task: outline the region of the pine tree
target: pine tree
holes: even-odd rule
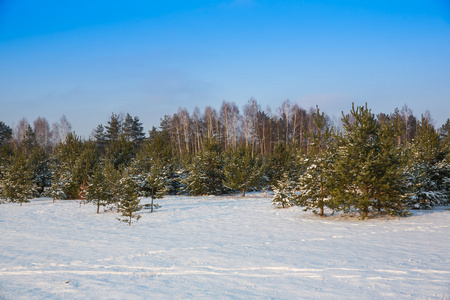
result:
[[[297,199],[297,204],[305,208],[303,210],[310,210],[324,217],[324,210],[325,206],[332,206],[329,200],[332,188],[333,174],[332,163],[333,165],[333,149],[329,150],[332,136],[332,132],[323,113],[320,112],[318,107],[312,117],[315,127],[310,136],[310,150],[307,157],[303,159],[301,164],[306,168],[305,172],[301,172],[298,181],[298,187],[299,195]]]
[[[104,157],[112,162],[117,170],[120,166],[125,167],[129,165],[132,159],[136,155],[135,150],[133,143],[126,138],[125,134],[121,134],[117,139],[108,143]]]
[[[116,169],[111,161],[104,159],[103,162],[103,175],[105,179],[106,190],[107,196],[107,205],[115,205],[119,211],[120,199],[120,185],[119,183],[122,177],[123,170],[122,168]]]
[[[80,138],[70,132],[63,143],[58,144],[55,150],[55,154],[51,161],[52,179],[52,185],[50,188],[50,192],[54,200],[55,199],[77,199],[79,188],[82,183],[74,180],[74,174],[76,161],[83,151],[83,144]]]
[[[39,197],[45,190],[47,188],[51,185],[51,176],[52,176],[49,164],[49,158],[44,149],[44,148],[39,145],[36,145],[29,157],[29,160],[32,170],[33,168],[32,181],[36,189],[36,194],[33,196]]]
[[[402,178],[395,168],[400,168],[401,164],[393,147],[393,143],[388,143],[388,139],[395,140],[395,136],[380,132],[380,126],[367,106],[353,107],[350,114],[344,115],[342,119],[345,133],[340,139],[335,166],[335,185],[331,192],[333,198],[333,203],[337,205],[339,209],[345,212],[357,210],[363,219],[367,217],[370,211],[383,211],[393,215],[402,215],[406,214],[403,201],[398,195],[402,194],[401,183]]]
[[[416,209],[430,209],[434,206],[444,204],[447,202],[447,196],[444,190],[440,189],[438,185],[438,178],[439,170],[436,165],[428,165],[424,163],[414,163],[412,167],[408,169],[407,178],[408,184],[412,191],[407,199],[407,204]]]
[[[151,212],[153,212],[154,207],[159,207],[156,205],[154,205],[154,199],[161,199],[167,193],[168,189],[168,177],[167,179],[168,170],[164,165],[163,161],[152,157],[147,157],[142,151],[132,163],[132,171],[136,179],[139,189],[141,193],[144,197],[151,197]]]
[[[32,174],[33,170],[29,162],[26,157],[25,153],[17,151],[12,159],[11,163],[4,173],[2,181],[2,197],[7,200],[20,203],[21,204],[27,202],[32,198],[34,190],[32,179]]]
[[[57,199],[67,199],[67,196],[64,191],[70,183],[72,177],[72,173],[68,169],[63,167],[61,163],[55,155],[50,161],[51,181],[51,185],[45,190],[45,194],[53,199],[54,202]]]
[[[142,124],[137,116],[135,116],[133,120],[132,127],[132,140],[134,143],[134,144],[138,146],[139,145],[144,141],[145,137],[144,129],[143,128]]]
[[[98,158],[98,154],[95,145],[92,141],[83,141],[73,133],[69,133],[64,143],[59,144],[56,149],[51,165],[52,171],[52,185],[50,193],[54,199],[77,199],[79,196],[80,188],[87,180],[92,173],[95,165]]]
[[[98,151],[103,154],[105,149],[106,143],[106,139],[103,125],[101,124],[95,129],[94,134],[94,136],[96,143]]]
[[[51,174],[48,163],[48,157],[46,153],[44,148],[38,143],[34,132],[31,127],[28,125],[23,139],[19,145],[17,151],[23,153],[26,157],[29,164],[29,167],[33,170],[31,179],[34,187],[35,187],[34,192],[35,192],[34,197],[39,197],[42,193],[46,187],[50,185]]]
[[[143,142],[139,155],[143,155],[149,159],[158,160],[163,165],[165,173],[165,177],[167,192],[168,194],[177,195],[181,190],[180,185],[182,181],[180,176],[184,173],[181,170],[181,164],[179,161],[179,157],[175,156],[167,131],[157,131],[154,126],[149,133],[149,138]]]
[[[396,141],[399,134],[400,134],[392,124],[386,120],[378,123],[378,146],[375,158],[375,168],[374,173],[377,179],[374,183],[373,187],[375,198],[375,209],[379,212],[385,210],[389,215],[402,216],[407,216],[409,213],[405,206],[406,202],[406,196],[407,192],[405,186],[405,177],[404,172],[405,158],[400,147],[398,147]]]
[[[411,146],[410,162],[406,170],[407,176],[407,181],[410,188],[410,194],[407,200],[407,204],[415,208],[428,209],[436,205],[441,205],[449,203],[450,197],[449,193],[450,187],[448,183],[450,176],[450,167],[446,161],[446,152],[444,146],[438,134],[430,122],[423,116],[419,125],[417,135]]]
[[[1,147],[6,143],[7,143],[11,140],[12,136],[12,129],[4,123],[5,122],[0,121],[0,147]]]
[[[89,176],[88,182],[88,188],[86,194],[86,200],[88,203],[93,202],[97,207],[97,213],[98,215],[100,206],[104,206],[108,204],[108,194],[107,189],[108,187],[106,179],[103,173],[103,167],[98,163],[94,172],[91,176]]]
[[[450,163],[450,119],[447,119],[446,123],[443,124],[439,130],[440,141],[441,141],[443,151],[445,151],[445,159],[446,163]]]
[[[4,143],[0,148],[0,198],[4,199],[3,194],[4,194],[3,189],[3,183],[4,177],[6,173],[10,167],[12,159],[14,155],[14,150],[12,144],[13,143]]]
[[[128,141],[133,141],[133,119],[129,113],[128,112],[123,123],[122,130],[125,136]]]
[[[273,205],[278,206],[285,208],[293,206],[297,204],[298,193],[296,193],[296,182],[290,178],[292,178],[287,172],[283,174],[281,179],[277,181],[276,185],[271,186],[274,193],[274,196],[272,200]]]
[[[128,141],[131,141],[135,146],[139,146],[141,144],[145,137],[145,135],[143,131],[142,123],[139,122],[139,119],[136,115],[133,119],[130,114],[127,113],[125,120],[123,124],[123,132],[125,135]]]
[[[107,141],[117,141],[122,132],[122,118],[120,115],[112,113],[110,119],[107,123],[109,124],[105,126],[106,134],[105,132],[105,137]]]
[[[227,190],[223,184],[224,175],[223,174],[223,164],[222,155],[220,147],[215,140],[206,139],[203,143],[203,150],[197,154],[187,168],[188,172],[185,181],[186,186],[189,194],[194,195],[216,195],[224,193]]]
[[[94,142],[90,141],[84,141],[82,145],[83,145],[82,150],[80,154],[77,158],[73,167],[73,180],[76,185],[77,196],[80,194],[80,187],[86,183],[88,179],[93,173],[96,165],[98,161],[98,154],[96,146]]]
[[[298,195],[295,201],[297,205],[302,206],[305,211],[309,210],[321,216],[325,215],[324,210],[326,206],[334,210],[335,206],[333,200],[331,197],[331,192],[334,187],[334,173],[333,164],[335,159],[331,149],[324,150],[320,157],[312,155],[308,155],[309,158],[305,157],[303,159],[303,164],[305,168],[305,172],[300,172],[297,182],[296,189],[298,191]]]
[[[130,226],[133,218],[139,220],[141,216],[135,213],[142,209],[142,205],[140,205],[140,200],[137,186],[135,180],[132,175],[125,171],[124,176],[119,182],[120,188],[120,203],[119,208],[121,213],[124,218],[122,219],[118,218],[119,221],[126,223]]]
[[[269,186],[275,186],[279,180],[281,180],[284,175],[284,173],[288,173],[292,177],[296,177],[303,168],[299,163],[298,158],[298,150],[292,147],[288,147],[283,143],[279,142],[275,147],[272,154],[268,156],[264,159],[265,175],[267,179]]]
[[[242,196],[244,197],[247,190],[259,187],[262,183],[262,178],[263,172],[260,160],[256,159],[252,154],[251,147],[245,147],[241,146],[228,155],[224,165],[224,185],[231,189],[242,191]]]

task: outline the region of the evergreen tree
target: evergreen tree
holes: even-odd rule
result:
[[[375,207],[378,212],[385,210],[389,215],[404,216],[410,215],[405,206],[406,200],[406,193],[404,169],[405,161],[401,148],[397,146],[396,140],[399,133],[396,129],[390,122],[386,121],[378,124],[378,147],[376,153],[374,174],[379,179],[375,181],[373,188],[376,202]]]
[[[120,201],[120,181],[122,177],[122,168],[116,169],[113,163],[106,159],[103,162],[103,166],[104,166],[102,170],[105,181],[104,182],[107,201],[107,205],[115,205],[119,211]]]
[[[129,113],[128,112],[123,123],[122,130],[125,136],[128,141],[133,141],[133,119]]]
[[[100,124],[95,130],[94,133],[94,138],[95,138],[98,151],[103,154],[105,149],[106,143],[106,139],[103,125]]]
[[[118,218],[119,221],[126,223],[129,225],[131,225],[133,217],[134,219],[139,220],[141,216],[135,213],[142,209],[142,205],[140,205],[140,201],[139,197],[138,188],[136,184],[135,179],[126,171],[123,177],[119,182],[120,188],[120,203],[119,207],[121,214],[122,212],[123,219]]]
[[[203,142],[203,150],[197,154],[187,168],[188,172],[185,181],[188,193],[192,195],[216,195],[224,193],[226,189],[223,183],[224,176],[223,173],[223,164],[222,155],[220,147],[214,139],[212,140],[208,139]]]
[[[94,172],[89,178],[88,181],[88,188],[86,194],[86,200],[88,203],[93,202],[97,207],[97,213],[98,215],[100,206],[104,206],[108,204],[108,194],[107,190],[108,186],[106,179],[104,175],[102,166],[98,163]]]
[[[271,186],[274,193],[274,196],[272,200],[273,205],[278,206],[285,208],[290,207],[297,204],[298,195],[296,192],[296,183],[287,172],[283,174],[281,179],[277,181],[276,185]]]
[[[298,165],[298,161],[296,158],[296,153],[295,149],[287,147],[285,143],[279,142],[275,147],[272,154],[266,157],[265,168],[266,166],[266,175],[270,186],[275,186],[279,180],[281,180],[285,173],[287,173],[291,176],[296,176],[301,169],[301,165]]]
[[[441,141],[443,151],[445,151],[445,159],[446,163],[450,163],[450,119],[447,119],[446,124],[445,122],[439,130],[440,141]]]
[[[24,137],[18,147],[17,151],[22,153],[25,155],[31,169],[33,170],[31,179],[34,187],[34,197],[39,197],[43,192],[46,187],[50,186],[51,182],[51,172],[49,168],[48,161],[48,156],[44,148],[38,143],[34,132],[29,124],[26,128]]]
[[[81,184],[75,181],[73,177],[75,168],[76,161],[83,151],[83,145],[81,139],[72,133],[69,133],[63,143],[58,144],[55,150],[55,154],[52,160],[51,166],[52,168],[52,184],[50,193],[54,199],[76,199],[78,196],[78,191]]]
[[[5,198],[1,195],[3,195],[3,185],[2,185],[4,178],[4,176],[10,167],[12,159],[14,155],[14,150],[12,144],[13,143],[6,143],[1,146],[0,147],[0,198]]]
[[[444,204],[446,204],[448,200],[448,196],[445,190],[441,189],[438,183],[440,170],[437,165],[430,165],[423,163],[414,163],[412,167],[408,169],[407,177],[408,185],[412,190],[407,199],[407,204],[416,209],[430,209],[434,206]],[[443,183],[447,183],[447,178],[444,178]]]
[[[401,194],[401,176],[393,170],[401,167],[400,161],[392,158],[396,158],[395,149],[391,148],[393,144],[386,141],[390,138],[394,140],[394,136],[381,137],[380,127],[371,111],[365,106],[355,108],[353,104],[350,114],[343,115],[342,121],[346,134],[340,138],[340,144],[337,150],[337,157],[335,165],[335,186],[331,192],[337,207],[345,212],[357,210],[363,219],[368,217],[369,212],[383,210],[393,215],[402,215],[406,213],[403,206],[404,202],[395,196]],[[384,152],[390,153],[385,156]]]
[[[303,206],[305,210],[311,210],[315,213],[319,213],[320,216],[324,216],[324,209],[326,205],[331,206],[329,199],[331,193],[333,178],[333,167],[332,169],[333,159],[332,150],[328,149],[331,145],[332,132],[323,113],[320,112],[318,107],[312,117],[315,127],[310,136],[310,149],[307,158],[303,159],[302,164],[306,168],[305,172],[301,172],[298,181],[297,189],[299,192],[297,199],[297,204]],[[319,212],[315,211],[319,208]]]
[[[0,147],[1,147],[6,143],[7,143],[11,140],[12,136],[12,129],[4,123],[5,122],[0,121]]]
[[[33,189],[32,174],[33,170],[30,165],[26,157],[25,153],[17,151],[12,158],[11,164],[6,170],[3,175],[2,182],[2,196],[3,198],[12,202],[17,202],[21,204],[29,201],[33,195]]]
[[[144,130],[142,124],[137,116],[135,116],[133,120],[132,133],[132,140],[135,144],[136,145],[140,145],[144,140],[145,139],[145,135]]]
[[[73,167],[73,181],[76,182],[78,195],[80,196],[80,190],[81,186],[85,186],[89,176],[93,174],[96,165],[98,160],[98,154],[96,146],[94,142],[90,141],[84,141],[83,144],[82,150],[80,154],[77,158]]]
[[[151,197],[151,212],[153,212],[154,207],[159,207],[156,205],[154,205],[154,199],[161,199],[167,193],[168,189],[168,182],[167,175],[168,171],[161,160],[151,157],[147,157],[141,152],[139,156],[133,161],[132,168],[133,172],[135,176],[139,189],[144,197]]]
[[[133,119],[130,114],[126,114],[125,120],[123,124],[123,132],[125,135],[128,141],[131,141],[135,146],[139,146],[141,144],[145,137],[145,135],[143,131],[142,123],[139,122],[139,119],[136,115]]]
[[[144,141],[140,150],[140,155],[142,155],[149,159],[159,161],[163,166],[165,173],[165,177],[167,193],[174,195],[179,193],[181,189],[180,186],[181,180],[180,176],[183,172],[178,170],[181,170],[179,159],[174,153],[167,131],[157,131],[154,126],[149,133],[149,138]]]
[[[115,168],[118,169],[121,165],[121,167],[125,167],[129,165],[132,159],[136,155],[134,146],[131,141],[127,140],[124,134],[121,134],[117,140],[109,142],[106,149],[105,158],[113,162]]]
[[[50,163],[51,177],[51,185],[46,189],[45,193],[49,196],[53,198],[53,200],[59,199],[61,200],[68,199],[68,196],[66,195],[66,191],[69,191],[72,181],[72,172],[67,163],[60,161],[56,156],[51,159]]]
[[[52,170],[52,186],[50,189],[51,196],[55,199],[75,199],[79,198],[80,189],[86,182],[89,176],[93,173],[94,167],[98,159],[98,155],[95,144],[90,141],[83,141],[73,133],[69,133],[64,143],[60,143],[57,147],[51,164]]]
[[[242,191],[242,196],[244,197],[247,190],[259,187],[262,183],[262,178],[263,172],[260,160],[256,159],[252,154],[251,147],[247,147],[239,146],[236,150],[228,154],[227,158],[224,165],[224,185],[230,189]]]
[[[109,124],[105,126],[106,134],[105,132],[105,137],[107,141],[117,141],[119,138],[122,132],[122,118],[120,115],[112,113],[110,119],[107,123]]]
[[[52,176],[49,163],[49,158],[45,151],[43,147],[37,144],[32,151],[29,158],[30,165],[33,170],[32,177],[32,181],[35,188],[36,193],[34,196],[38,197],[44,192],[46,188],[50,187],[51,181]]]
[[[410,194],[407,199],[408,205],[416,208],[427,209],[437,205],[447,204],[450,200],[448,180],[450,177],[450,168],[446,160],[446,152],[443,144],[438,134],[430,122],[426,118],[422,117],[418,130],[416,138],[411,146],[410,162],[406,172],[407,176],[408,184],[410,188]]]

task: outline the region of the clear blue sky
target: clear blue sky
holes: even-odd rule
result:
[[[24,117],[31,123],[40,115],[52,123],[65,114],[77,133],[87,138],[99,123],[105,124],[112,112],[138,115],[146,130],[158,125],[162,116],[175,113],[179,105],[192,111],[196,104],[202,110],[207,104],[219,109],[223,100],[236,102],[240,108],[253,96],[264,109],[268,104],[274,109],[287,99],[307,109],[316,105],[331,116],[339,117],[342,110],[348,112],[353,101],[358,105],[367,102],[374,113],[382,112],[389,113],[407,103],[417,117],[428,109],[439,127],[450,115],[450,0],[322,1],[264,1],[260,0],[208,1],[120,1],[0,0],[0,120],[13,127]]]

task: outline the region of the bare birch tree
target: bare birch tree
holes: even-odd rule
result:
[[[44,118],[38,117],[33,123],[34,127],[34,131],[37,143],[42,147],[48,152],[51,150],[51,132],[50,127],[48,121]]]

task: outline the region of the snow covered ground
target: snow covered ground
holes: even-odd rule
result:
[[[359,220],[319,218],[298,208],[277,209],[272,206],[270,197],[255,192],[244,198],[237,196],[209,197],[190,197],[172,196],[156,201],[163,206],[152,214],[147,209],[141,212],[142,218],[131,226],[118,222],[115,213],[96,214],[95,205],[81,205],[74,201],[61,201],[54,203],[49,199],[36,199],[22,206],[10,203],[0,205],[0,299],[60,298],[69,299],[256,299],[450,299],[450,210],[419,211],[409,218]]]

